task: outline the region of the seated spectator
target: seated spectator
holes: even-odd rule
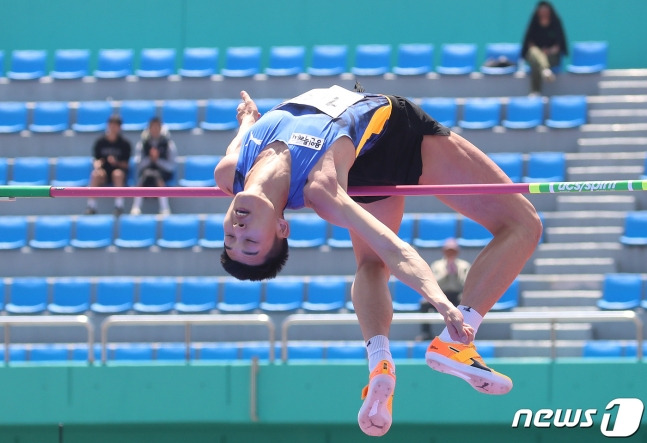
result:
[[[167,130],[162,128],[162,123],[158,117],[153,117],[149,122],[148,129],[143,131],[141,139],[136,145],[135,160],[137,167],[137,186],[154,187],[164,187],[168,181],[172,179],[175,172],[176,147]],[[170,214],[168,197],[159,197],[159,209],[161,214]],[[139,215],[141,211],[142,197],[135,197],[131,211],[132,215]]]
[[[128,168],[131,151],[131,143],[121,135],[121,127],[122,121],[119,116],[113,115],[108,120],[108,125],[105,134],[95,141],[93,149],[94,162],[90,180],[90,187],[110,186],[111,185],[121,187],[126,185],[126,179],[128,175]],[[95,214],[97,211],[96,199],[90,198],[87,203],[86,214]],[[115,199],[115,216],[120,216],[123,212],[123,197],[119,197]]]

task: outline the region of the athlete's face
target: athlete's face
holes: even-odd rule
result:
[[[267,200],[253,194],[242,192],[235,196],[224,218],[224,246],[227,254],[232,260],[249,265],[259,265],[264,263],[274,248],[278,239],[286,238],[289,232],[289,228],[287,222],[277,215],[271,203]]]

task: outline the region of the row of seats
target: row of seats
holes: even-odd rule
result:
[[[92,158],[83,156],[72,156],[55,158],[43,157],[18,157],[9,162],[0,156],[0,185],[36,186],[49,184],[53,186],[87,186],[92,168]],[[565,154],[561,152],[530,152],[526,161],[521,153],[494,153],[490,156],[503,170],[513,182],[556,182],[565,180],[566,168]],[[176,176],[167,184],[185,186],[215,186],[213,172],[221,157],[208,155],[188,155],[177,158],[178,168]],[[128,182],[128,186],[135,183],[136,166],[131,156]]]
[[[187,48],[182,51],[181,69],[177,70],[177,51],[172,48],[145,48],[140,51],[138,65],[135,70],[135,51],[131,49],[100,49],[96,58],[96,69],[91,72],[91,51],[86,49],[55,50],[52,70],[49,75],[56,79],[74,79],[92,75],[99,78],[122,78],[133,74],[145,78],[167,77],[176,73],[188,77],[202,77],[217,74],[232,77],[248,77],[262,72],[272,76],[291,76],[306,72],[312,75],[325,76],[338,75],[349,71],[349,45],[317,45],[312,47],[309,54],[305,46],[274,46],[269,49],[267,64],[263,63],[263,52],[261,46],[243,47],[229,47],[224,50],[224,64],[220,70],[219,48]],[[355,47],[350,72],[356,75],[380,75],[390,72],[400,75],[421,75],[434,71],[446,75],[464,75],[477,71],[478,46],[472,43],[462,44],[443,44],[440,49],[439,64],[435,64],[435,48],[433,44],[400,44],[394,52],[391,44],[362,44]],[[47,76],[48,72],[47,50],[13,50],[10,55],[7,77],[16,80],[32,80]],[[607,41],[593,42],[575,42],[572,46],[572,58],[566,69],[574,73],[589,73],[602,71],[607,65]],[[510,74],[516,71],[520,58],[521,45],[517,43],[490,43],[485,46],[485,59],[496,60],[504,56],[513,66],[501,68],[484,66],[481,70],[486,74]],[[0,51],[0,74],[3,73],[4,53]],[[398,59],[393,65],[392,60],[394,55]]]
[[[203,277],[176,278],[158,277],[136,278],[132,277],[70,278],[20,277],[6,282],[0,280],[0,293],[6,289],[8,296],[4,309],[10,314],[35,314],[45,312],[56,314],[76,314],[90,312],[101,314],[113,314],[133,311],[139,313],[200,313],[217,311],[222,313],[263,311],[268,312],[288,312],[302,310],[309,312],[337,312],[343,310],[354,311],[349,295],[350,278],[345,276],[327,276],[323,277],[284,277],[264,282],[241,281],[229,278]],[[647,308],[647,301],[644,297],[644,278],[640,274],[624,273],[604,274],[602,295],[597,301],[597,307],[606,310],[622,310],[642,307]],[[423,300],[420,294],[396,279],[392,279],[389,284],[393,300],[393,309],[397,312],[409,312],[418,311]],[[515,279],[491,310],[500,311],[515,309],[520,303],[519,281]]]
[[[79,103],[73,120],[71,103],[63,102],[36,102],[30,115],[28,104],[23,102],[0,102],[0,133],[14,133],[26,130],[38,133],[61,132],[71,129],[77,132],[100,132],[105,130],[108,118],[114,113],[119,113],[123,121],[122,129],[126,131],[144,130],[150,119],[158,114],[169,130],[190,130],[198,128],[210,131],[227,131],[237,128],[236,109],[240,101],[233,99],[211,99],[204,106],[204,118],[200,117],[200,103],[196,100],[165,100],[159,108],[155,101],[130,100],[121,102],[118,106],[108,101],[92,101]],[[500,125],[510,129],[528,129],[543,125],[553,128],[573,128],[587,123],[588,109],[586,97],[581,95],[550,96],[547,106],[542,97],[513,97],[504,100],[500,98],[468,98],[459,106],[456,98],[424,98],[419,101],[420,105],[427,113],[446,126],[450,127],[457,126],[467,129],[488,129]],[[283,101],[280,99],[256,99],[259,111],[263,114]]]

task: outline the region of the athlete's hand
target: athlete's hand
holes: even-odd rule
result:
[[[469,325],[465,324],[462,314],[455,306],[449,306],[444,313],[440,309],[439,312],[443,317],[452,340],[458,341],[464,344],[470,344],[474,339],[474,329]]]
[[[251,123],[255,122],[260,118],[260,114],[256,105],[249,95],[246,91],[241,91],[240,96],[241,94],[242,103],[239,104],[237,108],[237,120],[241,126],[243,121],[251,119]]]

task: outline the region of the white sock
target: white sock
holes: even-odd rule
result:
[[[115,207],[119,208],[123,208],[124,202],[124,198],[122,197],[116,197],[115,200]]]
[[[468,306],[462,305],[456,306],[461,312],[464,319],[464,323],[470,325],[474,330],[474,334],[475,336],[481,323],[483,318],[476,310]],[[452,339],[446,326],[439,336],[440,340],[446,343],[460,343]]]
[[[366,341],[367,355],[368,355],[369,371],[371,371],[383,360],[388,360],[393,366],[393,361],[389,347],[389,340],[386,336],[378,335]]]

